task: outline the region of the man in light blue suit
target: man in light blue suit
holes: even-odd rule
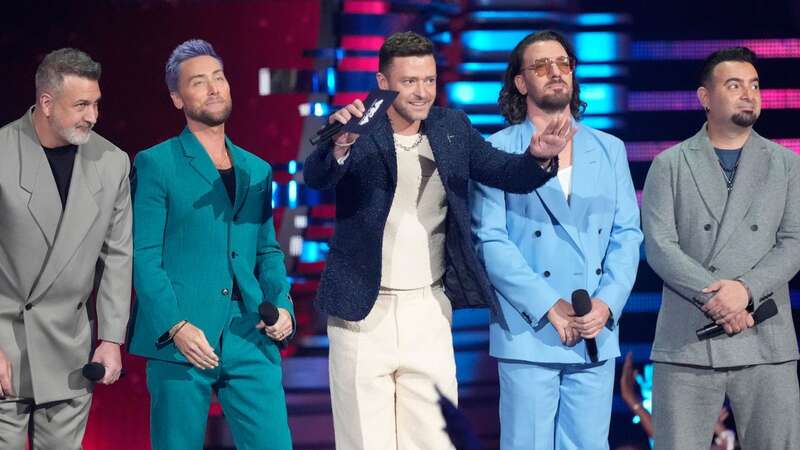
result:
[[[473,238],[479,255],[496,290],[500,306],[490,324],[490,353],[498,359],[500,382],[501,450],[607,449],[615,367],[614,360],[619,354],[618,323],[636,276],[642,235],[639,225],[639,212],[623,143],[615,137],[573,122],[557,132],[572,139],[559,156],[559,174],[531,194],[512,194],[474,183],[471,192]],[[545,31],[526,36],[513,50],[500,96],[501,111],[512,125],[489,138],[495,146],[510,153],[523,153],[530,142],[547,144],[548,132],[568,114],[577,119],[586,105],[579,97],[579,87],[574,77],[575,55],[569,43],[557,32]],[[592,312],[577,318],[571,304],[571,294],[580,288],[590,292]],[[591,362],[585,340],[596,340],[598,362]]]

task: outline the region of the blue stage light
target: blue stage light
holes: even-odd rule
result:
[[[288,207],[293,208],[297,207],[298,193],[298,188],[297,181],[291,179],[288,184]]]
[[[272,197],[271,204],[272,208],[276,208],[280,205],[279,198],[279,185],[274,180],[272,183]]]
[[[290,175],[294,175],[297,171],[297,161],[293,160],[290,160],[287,166],[287,171]]]
[[[584,62],[604,62],[617,61],[627,56],[629,43],[627,37],[621,33],[607,32],[580,32],[573,35],[573,41],[579,61]]]

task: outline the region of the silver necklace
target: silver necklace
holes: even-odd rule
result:
[[[421,134],[420,132],[417,138],[414,143],[413,143],[409,146],[404,145],[397,141],[397,139],[394,139],[395,143],[396,146],[403,150],[407,152],[411,151],[418,146],[421,143],[423,136],[422,132]]]
[[[721,159],[718,158],[718,161],[722,170],[723,175],[726,183],[727,189],[729,193],[732,191],[737,171],[739,163],[741,156],[734,165],[732,169],[728,170],[726,168],[723,164]],[[730,171],[732,175],[728,176],[728,171]]]

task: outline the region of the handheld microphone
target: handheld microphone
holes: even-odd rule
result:
[[[751,314],[756,325],[776,315],[777,313],[777,307],[773,299],[769,298],[760,305],[760,306]],[[695,331],[699,340],[706,340],[721,335],[725,333],[723,326],[713,322]]]
[[[573,308],[575,312],[576,316],[580,317],[584,316],[590,312],[592,308],[591,300],[587,291],[583,289],[578,289],[573,292],[571,298]],[[593,338],[585,339],[587,352],[591,362],[598,362],[598,351],[595,339]]]
[[[277,321],[279,317],[279,313],[277,307],[273,304],[269,302],[265,301],[260,304],[258,310],[260,316],[262,321],[268,326],[274,325]],[[275,341],[279,348],[283,349],[288,346],[288,339],[284,339],[279,341]]]
[[[101,380],[105,375],[105,367],[101,363],[95,362],[91,362],[84,365],[81,371],[83,376],[90,381],[97,382]],[[120,378],[125,377],[125,370],[123,369],[120,373]]]
[[[324,127],[317,131],[316,135],[309,140],[310,144],[315,146],[322,142],[326,141],[330,139],[337,134],[345,126],[342,122],[335,121],[327,124]]]

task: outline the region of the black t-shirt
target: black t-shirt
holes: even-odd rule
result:
[[[726,178],[732,181],[735,173],[742,149],[730,150],[714,148],[719,159],[722,170],[726,173]]]
[[[236,191],[236,186],[235,171],[232,167],[228,169],[218,169],[218,171],[225,187],[232,206],[235,205]],[[233,283],[232,296],[231,295],[232,300],[241,300],[241,293],[237,282],[234,277]]]
[[[235,172],[232,166],[231,168],[227,169],[218,169],[220,175],[229,197],[231,204],[234,205],[236,196],[236,185]]]
[[[43,147],[55,181],[61,200],[63,209],[65,208],[69,191],[73,169],[77,149],[76,145],[61,146],[63,147],[49,148]]]

